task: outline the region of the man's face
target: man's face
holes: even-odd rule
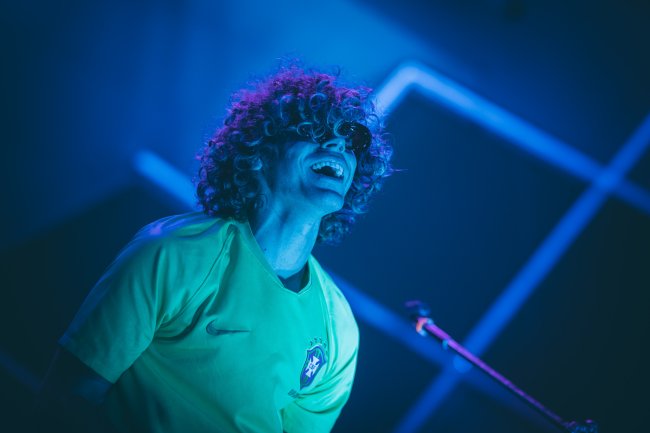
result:
[[[346,150],[346,143],[344,138],[337,137],[320,144],[307,141],[290,142],[281,146],[278,159],[265,172],[264,178],[268,187],[269,205],[291,210],[305,212],[312,216],[321,217],[340,210],[344,203],[344,198],[351,185],[356,168],[356,158],[352,150]]]

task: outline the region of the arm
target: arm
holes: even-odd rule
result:
[[[150,343],[156,325],[157,315],[152,305],[159,305],[153,285],[158,274],[155,270],[167,268],[160,265],[159,247],[145,239],[131,241],[111,265],[86,298],[66,332],[59,341],[59,348],[54,357],[37,398],[35,421],[41,431],[109,432],[108,423],[101,407],[112,385]],[[52,424],[61,428],[50,428]]]
[[[69,431],[98,432],[107,433],[113,431],[101,412],[100,407],[112,384],[89,368],[74,356],[64,349],[58,349],[53,360],[37,398],[35,420],[39,431],[58,431],[62,429]]]

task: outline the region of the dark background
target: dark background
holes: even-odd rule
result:
[[[0,431],[22,431],[20,421],[48,364],[56,343],[88,290],[137,228],[161,216],[188,211],[187,202],[171,195],[133,162],[140,150],[152,151],[189,179],[196,172],[195,153],[221,120],[230,93],[256,74],[271,72],[280,56],[299,55],[310,65],[342,65],[344,75],[379,89],[405,61],[416,61],[556,138],[600,167],[606,167],[650,113],[650,4],[646,1],[436,0],[295,2],[45,1],[3,2],[0,11],[2,66],[3,207],[0,240],[0,386]],[[484,319],[500,295],[519,277],[594,181],[541,158],[415,89],[405,93],[387,119],[395,144],[395,164],[399,169],[345,244],[337,248],[319,247],[315,254],[340,281],[358,317],[363,337],[355,390],[334,431],[339,432],[552,432],[548,425],[474,371],[459,374],[452,356],[410,330],[402,306],[405,300],[418,298],[428,302],[437,323],[462,342],[495,319]],[[603,432],[643,431],[650,401],[647,345],[650,327],[650,152],[642,152],[623,175],[641,197],[635,204],[605,190],[604,202],[580,224],[569,225],[575,237],[557,236],[565,246],[536,282],[529,282],[530,296],[496,317],[513,317],[479,351],[485,360],[552,409],[568,419],[596,418]]]

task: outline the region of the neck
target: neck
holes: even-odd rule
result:
[[[269,264],[278,276],[284,280],[294,277],[302,277],[302,272],[315,244],[320,226],[320,218],[308,218],[294,211],[286,209],[275,209],[263,208],[254,214],[249,220],[252,232]]]

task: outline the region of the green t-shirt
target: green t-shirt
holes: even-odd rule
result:
[[[117,427],[125,431],[150,432],[274,432],[301,433],[330,431],[349,395],[355,370],[358,345],[358,328],[344,296],[312,256],[308,261],[308,284],[298,293],[286,289],[270,267],[246,223],[217,219],[196,213],[167,218],[148,225],[127,245],[90,293],[59,343],[93,370],[113,384],[105,403],[105,410]]]

